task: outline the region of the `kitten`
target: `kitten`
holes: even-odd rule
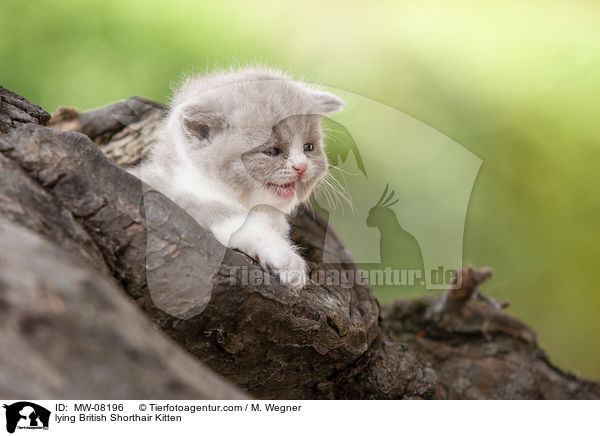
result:
[[[188,79],[176,93],[158,139],[140,166],[132,171],[151,186],[165,194],[189,213],[204,227],[210,230],[223,245],[240,250],[258,261],[262,267],[275,273],[290,288],[302,288],[306,279],[306,264],[289,238],[290,227],[286,218],[301,203],[307,201],[313,188],[326,175],[328,164],[323,145],[321,122],[322,116],[340,111],[344,104],[337,96],[310,88],[274,71],[258,69],[245,69],[237,71],[220,72]]]

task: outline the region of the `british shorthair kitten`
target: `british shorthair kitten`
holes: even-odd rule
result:
[[[258,261],[262,267],[278,275],[281,282],[292,288],[302,288],[306,279],[306,264],[289,238],[290,227],[286,217],[301,203],[307,201],[314,187],[326,175],[328,164],[323,145],[321,122],[322,116],[342,110],[343,103],[336,95],[312,89],[277,72],[263,69],[243,69],[238,71],[220,72],[188,79],[175,94],[158,140],[151,148],[146,159],[131,171],[148,184],[166,195],[184,209],[226,246],[240,250]]]

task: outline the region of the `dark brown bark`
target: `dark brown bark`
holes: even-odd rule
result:
[[[8,399],[24,398],[101,399],[134,399],[157,398],[180,399],[218,399],[245,398],[242,393],[182,350],[161,333],[153,329],[148,319],[126,298],[112,279],[79,258],[76,254],[62,248],[54,241],[0,217],[0,316],[1,322],[0,349],[0,397]]]
[[[469,298],[474,289],[450,310],[442,297],[398,302],[381,312],[370,288],[357,284],[351,288],[311,283],[299,292],[290,292],[272,278],[269,284],[250,286],[230,283],[230,269],[261,272],[259,265],[243,254],[226,249],[184,212],[163,195],[147,187],[106,158],[105,154],[122,166],[138,161],[145,146],[151,142],[164,107],[137,97],[82,115],[73,110],[62,110],[52,119],[52,130],[34,124],[14,129],[0,138],[0,157],[3,164],[0,215],[22,230],[14,238],[43,238],[50,251],[40,252],[23,243],[23,256],[11,258],[13,263],[38,263],[48,257],[58,264],[55,269],[70,277],[70,269],[84,268],[92,283],[105,283],[122,305],[128,304],[126,294],[142,308],[150,320],[190,354],[252,395],[265,398],[600,398],[599,385],[576,378],[554,367],[537,345],[533,331],[500,310]],[[304,249],[310,268],[354,269],[353,259],[338,240],[326,248],[335,264],[322,265],[326,221],[304,209],[293,219],[293,237]],[[114,336],[125,335],[122,329],[139,332],[139,352],[152,354],[157,361],[167,361],[170,350],[157,351],[150,345],[165,339],[137,314],[126,321],[101,324]],[[73,284],[74,292],[64,297],[70,316],[84,308],[88,291]],[[77,357],[64,338],[53,355],[58,360],[98,358],[84,349]],[[21,309],[9,302],[15,287],[1,288],[0,308],[13,316]],[[122,395],[166,397],[177,395],[160,383],[154,391],[130,390]],[[138,363],[125,357],[119,362],[121,374],[105,383],[127,384],[125,374]],[[29,273],[38,280],[31,290],[40,293],[50,279],[33,267]],[[90,397],[111,396],[109,389],[94,391],[94,384],[85,393]],[[197,385],[187,386],[178,396],[193,396],[193,387],[207,387],[199,377]],[[51,250],[78,257],[76,267]],[[49,338],[57,338],[59,331],[51,324],[44,328]],[[111,314],[112,306],[90,306],[92,315],[100,310]],[[235,396],[234,391],[224,387],[215,397]],[[126,347],[122,340],[110,345],[115,351]],[[52,306],[44,301],[37,309],[52,312]],[[16,342],[25,334],[18,330],[13,336]],[[207,369],[198,361],[195,372]],[[0,394],[7,389],[0,377]],[[102,339],[92,335],[89,339],[102,344]],[[77,395],[67,389],[63,395]]]
[[[46,125],[50,119],[50,114],[37,105],[28,101],[27,99],[15,93],[0,86],[0,133],[6,132],[10,129],[28,123],[38,123],[42,125]]]

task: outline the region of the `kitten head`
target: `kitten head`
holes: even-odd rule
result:
[[[299,203],[308,199],[312,190],[327,172],[328,164],[324,150],[321,123],[322,116],[339,111],[344,105],[336,95],[311,89],[278,73],[262,70],[243,70],[229,73],[220,73],[188,80],[175,95],[167,124],[167,131],[171,131],[179,159],[217,182],[246,206],[269,205],[289,213]]]

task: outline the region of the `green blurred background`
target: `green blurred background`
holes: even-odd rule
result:
[[[600,295],[599,291],[600,195],[600,3],[593,1],[439,1],[361,2],[354,1],[244,2],[197,2],[178,0],[158,2],[127,0],[80,1],[0,0],[0,84],[23,95],[52,112],[60,105],[88,109],[136,94],[166,102],[172,84],[184,74],[215,67],[259,62],[285,69],[300,78],[343,89],[374,99],[419,119],[461,144],[483,160],[470,202],[464,236],[464,263],[493,266],[497,275],[483,290],[498,299],[512,301],[511,312],[527,321],[539,334],[540,341],[557,363],[577,373],[600,380]],[[385,153],[375,144],[362,154]],[[392,297],[379,294],[384,303]]]

